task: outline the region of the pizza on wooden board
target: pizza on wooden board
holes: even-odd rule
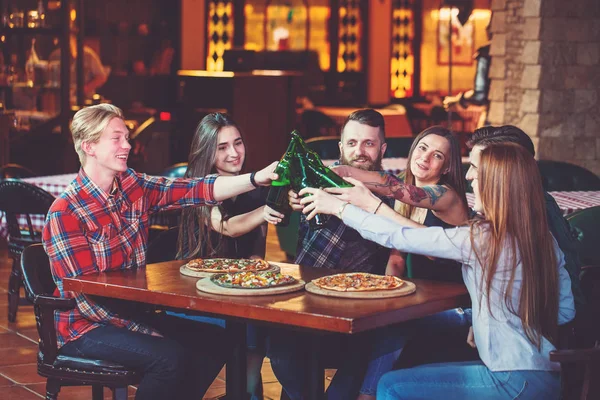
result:
[[[223,272],[231,273],[247,271],[262,271],[270,269],[271,267],[265,260],[259,259],[241,259],[219,258],[206,259],[200,258],[189,260],[185,265],[185,267],[193,271],[199,272],[220,273],[218,272],[225,273]]]
[[[313,284],[322,289],[345,292],[368,291],[385,290],[392,290],[400,288],[404,284],[403,280],[394,276],[384,276],[367,273],[358,273],[345,273],[322,277],[312,281]]]
[[[258,272],[246,271],[248,272],[243,272],[228,274],[218,274],[214,275],[210,278],[212,282],[220,286],[230,288],[237,288],[254,289],[269,288],[291,284],[298,281],[292,276],[270,271],[266,272]]]

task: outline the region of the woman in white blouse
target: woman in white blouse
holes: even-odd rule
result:
[[[539,170],[531,154],[517,144],[505,143],[490,146],[482,151],[478,175],[472,184],[476,199],[474,209],[482,216],[470,222],[469,226],[447,229],[436,227],[417,229],[402,226],[390,219],[369,213],[319,189],[304,189],[299,195],[311,194],[302,200],[308,219],[319,213],[336,214],[364,237],[385,246],[408,252],[457,260],[462,263],[462,273],[472,301],[473,325],[469,340],[477,347],[481,360],[477,362],[433,364],[389,372],[379,381],[377,399],[443,398],[447,399],[553,399],[559,397],[560,389],[559,365],[549,361],[549,352],[555,348],[558,325],[570,321],[575,314],[569,276],[564,268],[563,256],[549,231]]]

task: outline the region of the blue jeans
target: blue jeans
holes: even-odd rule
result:
[[[69,342],[60,349],[59,353],[64,355],[112,361],[141,372],[142,378],[136,393],[136,399],[201,398],[213,381],[224,364],[226,357],[227,339],[222,329],[208,325],[191,324],[171,319],[165,315],[153,317],[151,325],[165,337],[152,336],[109,325],[102,326],[87,333],[75,341]]]
[[[380,378],[391,370],[408,340],[415,337],[422,341],[436,341],[452,332],[458,331],[461,344],[465,343],[469,326],[471,325],[471,310],[452,309],[417,320],[382,328],[357,336],[343,337],[339,335],[326,336],[322,345],[326,366],[339,367],[327,392],[327,399],[354,399],[360,394],[375,395]],[[296,332],[280,331],[272,331],[268,353],[274,373],[288,395],[293,400],[305,399],[303,392],[308,348],[305,335]]]
[[[384,375],[378,384],[377,395],[377,400],[404,399],[442,399],[446,400],[483,399],[489,400],[526,399],[536,400],[540,399],[551,400],[560,398],[560,377],[558,372],[542,371],[520,371],[492,372],[480,361],[476,362],[430,364],[407,369],[393,371]]]
[[[247,357],[247,388],[250,395],[250,400],[257,400],[263,397],[263,392],[261,371],[262,365],[266,352],[266,334],[262,328],[252,324],[246,324]],[[174,317],[214,325],[225,328],[226,323],[225,319],[181,313],[168,311],[167,314]]]

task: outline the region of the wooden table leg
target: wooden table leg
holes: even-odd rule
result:
[[[309,382],[308,381],[309,398],[317,400],[321,399],[325,399],[324,386],[324,369],[321,360],[321,345],[322,337],[317,334],[312,334],[310,338],[310,355],[308,376]]]
[[[232,345],[232,352],[230,358],[226,364],[226,387],[227,399],[244,399],[247,393],[246,370],[246,323],[240,322],[226,321],[226,328],[229,339]]]

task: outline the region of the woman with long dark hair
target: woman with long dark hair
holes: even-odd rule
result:
[[[183,209],[179,231],[177,259],[225,257],[230,258],[264,258],[266,242],[266,221],[273,222],[284,216],[265,205],[266,190],[255,190],[222,202],[221,206],[206,206]],[[245,160],[246,147],[239,128],[229,115],[222,113],[210,113],[202,119],[197,128],[191,145],[185,177],[189,178],[217,173],[221,175],[231,176],[240,174]],[[262,385],[260,373],[265,352],[264,345],[264,334],[253,326],[249,326],[247,333],[248,354],[247,359],[248,391],[254,399],[262,397]],[[178,314],[186,318],[225,326],[223,320],[212,318],[190,316]]]
[[[356,179],[362,182],[372,193],[365,190],[361,187],[346,189],[332,189],[330,193],[339,194],[340,198],[367,210],[377,209],[377,213],[393,219],[404,225],[413,227],[440,226],[447,228],[464,224],[468,219],[468,207],[465,194],[465,181],[463,177],[459,143],[452,132],[442,126],[433,126],[424,130],[414,139],[408,155],[408,164],[403,177],[398,177],[382,172],[363,171],[349,166],[341,166],[334,169],[339,175]],[[460,281],[460,267],[454,262],[454,268],[448,268],[447,263],[442,260],[432,260],[423,256],[411,255],[414,267],[412,271],[413,277],[440,280]],[[399,266],[394,270],[388,269],[387,274],[400,276],[404,273],[403,266],[406,255],[394,251],[394,263],[388,264]],[[383,203],[373,193],[397,199],[395,210]]]
[[[472,301],[473,324],[470,342],[477,347],[481,361],[473,362],[432,364],[387,373],[378,384],[377,399],[443,398],[448,399],[515,399],[554,399],[559,397],[560,389],[559,364],[549,361],[549,353],[556,346],[558,326],[571,320],[575,313],[569,277],[564,267],[564,259],[549,230],[540,175],[535,160],[523,147],[510,143],[491,145],[482,150],[477,177],[472,184],[476,200],[474,210],[481,214],[467,226],[450,229],[435,227],[416,229],[402,226],[387,218],[367,212],[319,189],[303,189],[299,195],[310,195],[301,200],[310,219],[317,213],[337,214],[364,237],[385,246],[405,251],[452,259],[462,263],[462,274]]]
[[[280,214],[265,206],[266,194],[264,190],[255,190],[245,195],[223,202],[222,206],[214,207],[205,206],[185,209],[182,214],[178,244],[178,258],[212,257],[255,258],[265,258],[266,221],[273,220]],[[221,175],[238,175],[242,170],[246,153],[246,147],[239,128],[229,115],[222,113],[210,113],[200,121],[193,139],[188,159],[188,167],[184,177],[188,178],[217,173]]]

